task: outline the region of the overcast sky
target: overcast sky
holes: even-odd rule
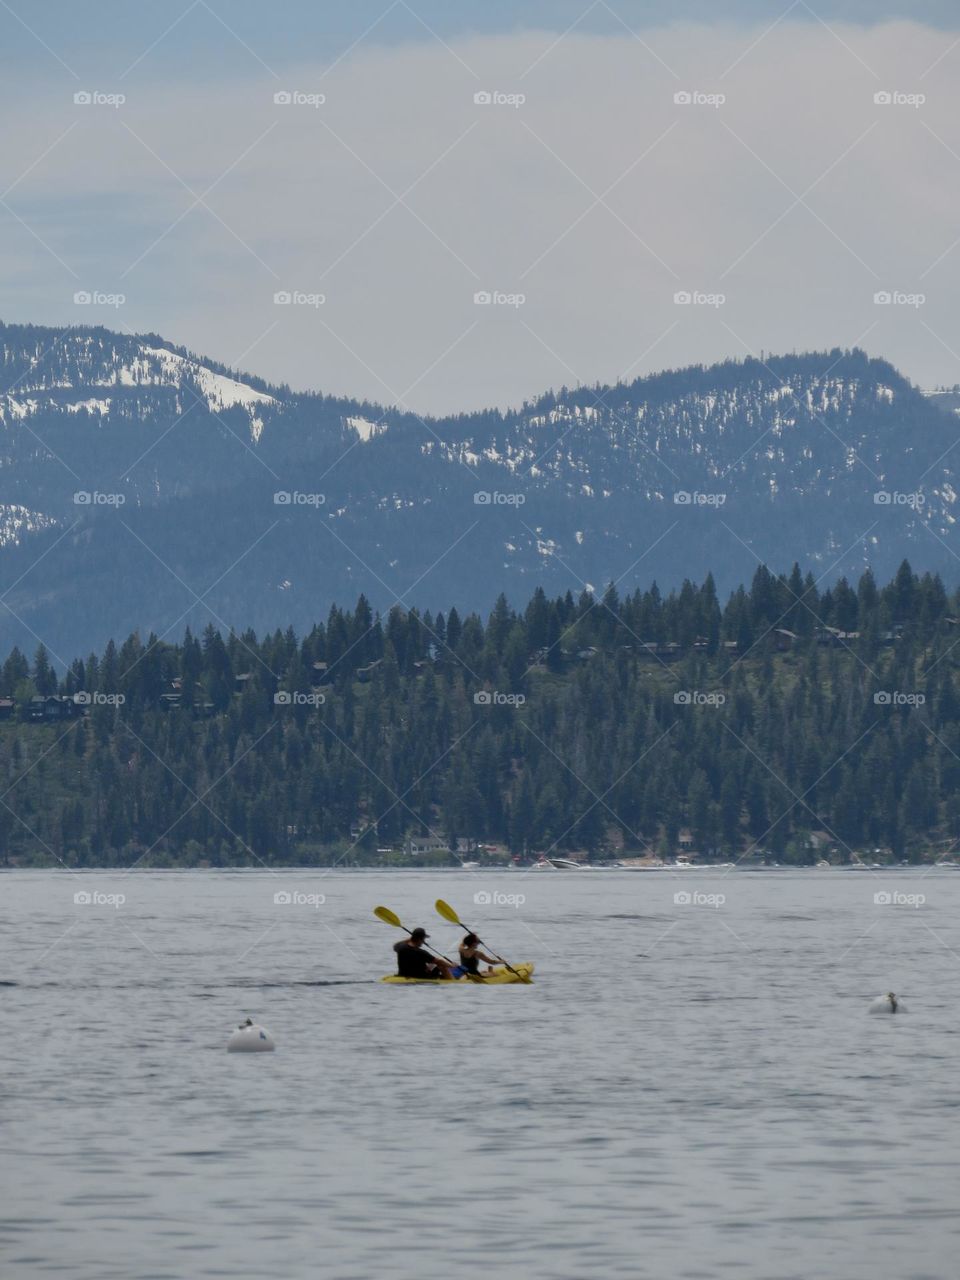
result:
[[[960,382],[960,344],[954,300],[960,276],[960,14],[954,3],[642,3],[334,4],[229,2],[24,4],[0,5],[0,42],[5,51],[0,218],[1,319],[61,326],[84,322],[149,332],[276,381],[439,412],[518,403],[550,386],[627,378],[662,368],[747,354],[858,345],[890,359],[921,385]],[[105,296],[89,306],[73,301],[82,292]]]

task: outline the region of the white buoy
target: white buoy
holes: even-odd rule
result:
[[[884,995],[876,998],[870,1005],[868,1010],[869,1014],[897,1014],[907,1012],[906,1006],[894,993],[889,992]]]
[[[263,1052],[274,1051],[275,1047],[272,1035],[263,1027],[254,1023],[249,1018],[232,1033],[228,1040],[227,1047],[227,1052]]]

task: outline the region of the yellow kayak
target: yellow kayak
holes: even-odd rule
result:
[[[533,962],[524,962],[512,966],[513,971],[498,965],[493,972],[481,974],[482,984],[464,977],[450,981],[437,979],[406,978],[395,975],[388,975],[381,978],[381,982],[395,984],[445,986],[443,987],[515,984],[524,984],[530,982],[535,967]]]

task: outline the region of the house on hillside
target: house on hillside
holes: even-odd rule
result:
[[[159,705],[162,710],[172,710],[179,709],[183,704],[183,697],[182,680],[178,677],[171,681],[168,690],[160,695]],[[211,718],[215,713],[215,705],[205,697],[205,691],[200,683],[196,682],[194,688],[194,698],[191,709],[194,718]]]
[[[56,695],[36,695],[30,699],[28,706],[28,718],[34,722],[55,722],[74,718],[79,713],[80,708],[73,698]]]
[[[441,850],[449,851],[448,843],[443,838],[432,836],[425,837],[408,837],[405,846],[405,851],[408,856],[417,856]]]
[[[860,636],[860,631],[845,631],[832,627],[822,627],[815,630],[815,636],[818,644],[825,647],[841,648],[858,640]]]

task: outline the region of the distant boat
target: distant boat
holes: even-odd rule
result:
[[[533,869],[538,870],[581,870],[586,869],[584,864],[568,859],[543,857],[535,863]]]

